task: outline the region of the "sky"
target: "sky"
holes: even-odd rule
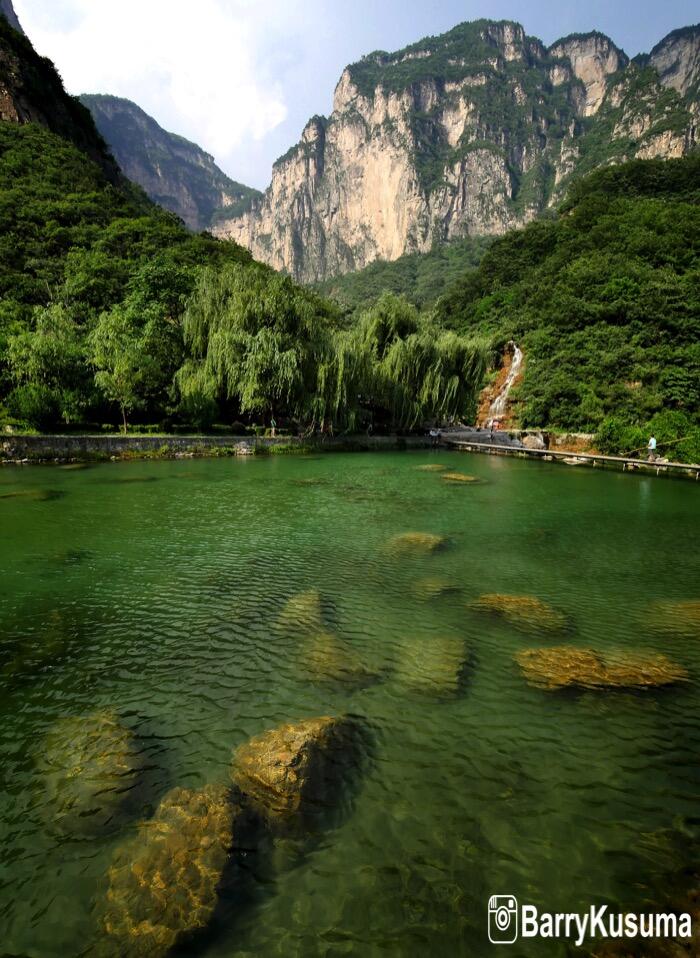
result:
[[[107,93],[132,99],[164,127],[199,144],[214,156],[223,170],[235,180],[263,189],[269,184],[272,162],[298,140],[308,118],[331,111],[333,91],[345,65],[376,49],[396,50],[427,35],[441,34],[460,22],[483,17],[521,21],[527,32],[549,44],[566,34],[597,29],[607,34],[631,56],[647,51],[671,30],[700,20],[700,6],[695,0],[478,0],[261,0],[12,0],[19,19],[38,52],[54,61],[69,93]]]

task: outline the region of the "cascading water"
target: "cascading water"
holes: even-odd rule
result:
[[[516,343],[511,341],[508,345],[508,349],[512,351],[512,359],[509,371],[505,381],[499,393],[489,407],[489,420],[487,425],[491,426],[505,415],[509,394],[521,370],[523,361],[523,353]]]

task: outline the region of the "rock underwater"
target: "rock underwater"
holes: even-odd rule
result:
[[[403,645],[401,659],[396,669],[395,678],[399,685],[413,692],[438,697],[454,697],[461,691],[468,662],[468,654],[464,640],[454,636],[438,637],[428,637],[409,640]]]
[[[314,589],[297,594],[289,599],[277,617],[275,624],[277,629],[282,633],[308,635],[324,630],[325,619],[321,593]]]
[[[651,609],[651,627],[653,631],[668,635],[676,635],[686,638],[700,638],[700,600],[684,600],[682,601],[659,601],[652,604]]]
[[[492,593],[482,595],[468,605],[473,610],[499,616],[515,627],[528,632],[546,632],[553,633],[565,631],[568,624],[566,616],[545,602],[533,596],[521,595],[512,595]]]
[[[365,667],[359,654],[347,643],[328,630],[320,630],[314,634],[306,637],[301,647],[300,663],[301,671],[316,681],[330,681],[356,685],[370,683],[378,677]]]
[[[620,652],[604,653],[568,646],[524,650],[516,654],[515,658],[525,677],[531,684],[550,690],[568,688],[595,689],[645,689],[678,683],[688,679],[687,671],[663,655]]]
[[[385,551],[389,554],[395,556],[412,556],[429,555],[446,548],[449,540],[444,536],[430,533],[418,532],[409,532],[393,536],[385,545]]]
[[[42,777],[42,788],[48,801],[46,809],[51,816],[52,823],[62,829],[83,831],[87,828],[101,828],[109,824],[124,803],[136,782],[139,768],[139,759],[133,734],[121,724],[115,711],[107,710],[86,716],[65,718],[58,721],[48,733],[36,753],[35,762]]]
[[[141,823],[136,835],[117,850],[108,873],[109,885],[105,900],[99,907],[100,922],[119,958],[158,958],[165,955],[186,936],[205,927],[211,919],[217,904],[219,887],[232,847],[236,809],[228,786],[216,783],[197,790],[176,787],[166,794],[151,820]]]
[[[425,601],[457,593],[462,589],[458,583],[451,579],[439,576],[427,576],[414,581],[411,588],[412,594],[417,598]]]
[[[322,716],[280,726],[253,737],[234,751],[231,773],[232,781],[245,796],[250,806],[269,824],[290,824],[329,805],[348,765],[355,761],[355,725],[347,719]]]

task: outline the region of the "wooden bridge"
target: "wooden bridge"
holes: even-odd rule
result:
[[[619,469],[623,471],[637,471],[641,473],[671,476],[683,476],[697,481],[700,474],[700,465],[661,461],[652,461],[590,453],[577,453],[557,451],[546,449],[535,449],[513,444],[504,445],[497,442],[485,442],[471,441],[456,437],[452,440],[448,435],[444,435],[442,441],[445,446],[461,451],[514,456],[520,458],[540,459],[547,462],[558,461],[570,466],[583,466]]]

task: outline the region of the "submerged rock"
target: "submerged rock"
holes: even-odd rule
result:
[[[421,578],[415,581],[412,586],[412,592],[414,596],[422,600],[429,600],[451,594],[457,593],[461,588],[459,584],[450,579],[438,576],[430,576]]]
[[[323,807],[328,801],[328,796],[348,755],[350,726],[347,720],[324,716],[304,720],[295,724],[285,724],[254,737],[235,750],[231,771],[232,780],[244,794],[252,807],[266,820],[281,823],[293,821],[298,815]]]
[[[324,614],[321,594],[316,590],[310,590],[298,594],[289,599],[276,619],[276,625],[279,631],[291,634],[314,634],[323,630],[324,626]]]
[[[595,689],[641,689],[664,686],[687,680],[688,672],[661,654],[641,654],[621,652],[607,653],[567,646],[552,648],[531,649],[520,652],[515,657],[527,680],[533,684],[546,689],[557,689],[569,687]]]
[[[315,680],[341,682],[349,684],[360,684],[372,682],[377,677],[368,670],[355,650],[331,632],[322,630],[306,639],[302,647],[301,665],[303,671]]]
[[[50,730],[36,754],[36,764],[43,776],[42,785],[48,803],[47,810],[53,822],[62,828],[83,829],[87,826],[102,827],[108,823],[123,804],[135,783],[139,764],[133,733],[119,722],[119,718],[112,709],[85,716],[60,719]]]
[[[498,594],[483,594],[468,606],[477,611],[500,616],[513,626],[528,632],[560,632],[565,630],[568,624],[566,616],[545,602],[533,596]]]
[[[139,826],[138,834],[118,849],[108,873],[109,887],[99,915],[103,929],[116,946],[120,956],[163,956],[185,936],[208,925],[216,906],[220,882],[233,844],[234,809],[229,788],[224,785],[209,785],[197,790],[174,788],[163,798],[153,818]]]
[[[444,470],[447,468],[444,464],[432,463],[430,464],[420,465],[415,467],[418,471],[433,472],[439,472]]]
[[[451,483],[478,483],[482,481],[477,477],[457,472],[449,472],[447,473],[443,473],[441,477],[444,481]]]
[[[21,499],[25,501],[40,502],[52,501],[63,498],[66,494],[63,490],[44,489],[22,489],[0,494],[0,500]]]
[[[400,685],[418,693],[442,697],[451,697],[457,695],[462,687],[468,659],[465,641],[457,637],[429,637],[414,639],[403,646],[401,660],[396,669],[396,680]]]
[[[651,622],[653,630],[666,634],[677,635],[687,638],[700,638],[700,600],[686,600],[682,601],[659,601],[651,604]]]
[[[448,539],[444,536],[430,533],[418,532],[409,532],[394,536],[386,543],[385,550],[391,555],[426,555],[434,553],[447,547]]]

